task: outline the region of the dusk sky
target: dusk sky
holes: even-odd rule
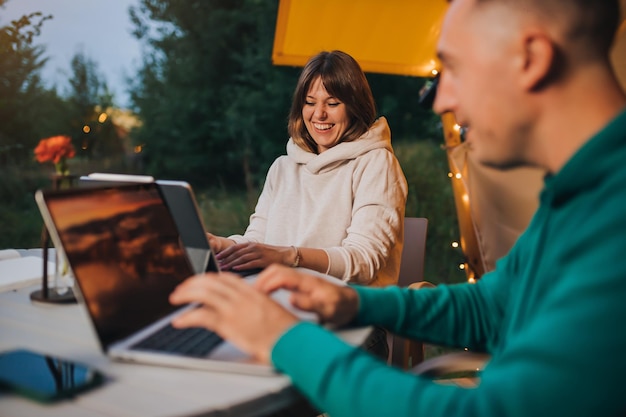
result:
[[[123,108],[128,101],[125,78],[133,75],[141,60],[140,44],[131,34],[132,26],[128,13],[129,6],[137,4],[139,0],[8,0],[4,8],[0,8],[0,25],[4,26],[13,20],[31,12],[40,11],[45,15],[51,14],[54,18],[44,23],[41,34],[34,42],[46,46],[46,55],[49,59],[42,72],[44,80],[48,86],[56,85],[61,95],[67,90],[67,80],[71,72],[70,61],[75,54],[80,51],[97,63],[98,69],[115,95],[115,103]]]

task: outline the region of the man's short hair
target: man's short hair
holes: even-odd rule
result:
[[[567,17],[565,31],[566,39],[574,44],[582,45],[585,49],[586,53],[601,56],[608,56],[620,23],[620,7],[619,0],[476,0],[477,3],[499,2],[506,3],[524,10],[535,10],[547,19]]]

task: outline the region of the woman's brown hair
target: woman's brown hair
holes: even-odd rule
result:
[[[302,114],[302,110],[305,104],[307,94],[313,82],[320,77],[327,92],[345,105],[347,114],[350,121],[350,126],[339,142],[353,141],[363,135],[370,127],[376,119],[376,111],[374,99],[367,80],[361,68],[354,58],[344,52],[335,50],[331,52],[323,51],[309,59],[300,76],[294,94],[288,120],[288,131],[294,142],[302,148],[318,154],[318,147],[306,128]]]

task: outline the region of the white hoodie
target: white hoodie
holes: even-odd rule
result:
[[[318,155],[304,150],[288,139],[286,155],[278,157],[269,169],[264,187],[245,234],[229,237],[239,243],[251,241],[281,246],[294,246],[325,249],[330,259],[327,273],[345,281],[381,286],[397,283],[403,243],[403,227],[407,190],[406,180],[392,149],[390,129],[385,118],[381,116],[364,135],[352,142],[342,142]]]

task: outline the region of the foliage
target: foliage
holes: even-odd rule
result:
[[[32,157],[32,149],[39,138],[38,131],[39,127],[37,123],[33,123],[34,117],[43,117],[49,108],[36,108],[33,104],[46,97],[46,92],[42,87],[39,72],[46,60],[42,57],[44,49],[33,44],[33,40],[40,32],[42,24],[52,16],[44,16],[39,12],[35,12],[13,21],[8,25],[0,28],[0,162],[6,164],[14,160],[24,159],[27,155]]]
[[[183,177],[197,184],[217,186],[223,184],[251,185],[262,179],[270,161],[283,149],[286,141],[285,121],[292,88],[297,72],[293,69],[272,67],[270,57],[277,3],[253,0],[221,1],[196,0],[185,2],[166,0],[142,0],[140,6],[130,11],[136,28],[135,35],[151,46],[130,95],[144,124],[135,137],[136,143],[145,144],[145,158],[150,173],[160,177]]]
[[[451,283],[466,280],[465,273],[458,269],[458,265],[463,262],[463,255],[460,249],[456,249],[451,246],[452,241],[458,241],[459,235],[453,194],[450,180],[447,175],[449,171],[446,154],[438,141],[426,141],[418,142],[406,140],[400,143],[394,144],[394,150],[407,179],[409,189],[405,215],[412,217],[425,217],[429,220],[427,239],[425,269],[425,279],[435,283]]]
[[[99,73],[97,63],[81,52],[76,52],[71,61],[72,75],[69,79],[69,93],[67,99],[67,106],[70,123],[68,129],[73,139],[75,144],[79,144],[80,151],[79,155],[88,159],[105,157],[113,155],[122,155],[124,151],[122,140],[115,130],[110,118],[99,119],[103,110],[113,106],[113,97],[109,89],[104,76]]]
[[[424,108],[418,104],[419,94],[427,79],[414,77],[383,74],[366,74],[378,107],[378,113],[386,117],[392,130],[394,141],[401,140],[408,136],[411,140],[432,139],[440,140],[439,117],[428,108]]]

